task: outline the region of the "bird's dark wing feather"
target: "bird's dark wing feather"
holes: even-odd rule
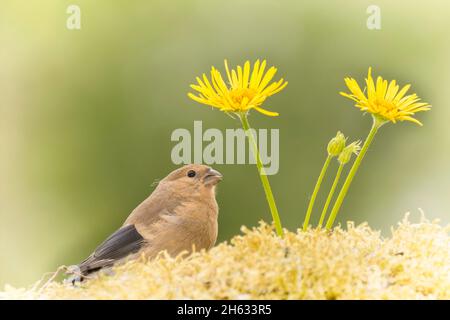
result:
[[[96,249],[88,258],[78,265],[82,274],[85,275],[97,271],[102,268],[112,266],[117,261],[133,253],[136,253],[143,245],[145,241],[134,225],[128,225],[119,229],[110,236],[99,246]]]

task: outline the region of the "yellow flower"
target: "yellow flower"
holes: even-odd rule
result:
[[[415,94],[405,95],[411,86],[406,84],[399,92],[399,87],[394,79],[389,83],[380,76],[377,78],[376,85],[371,75],[371,68],[369,68],[368,75],[366,80],[367,96],[361,89],[355,79],[351,78],[345,78],[345,82],[351,93],[340,92],[341,95],[356,101],[355,106],[374,115],[382,120],[395,122],[398,121],[410,121],[421,125],[423,124],[412,116],[417,112],[430,110],[431,106],[427,103],[423,102],[419,102],[420,98]]]
[[[283,79],[270,83],[278,69],[271,67],[265,73],[266,63],[265,59],[261,64],[258,59],[254,64],[251,72],[250,62],[246,61],[243,68],[237,65],[237,70],[229,70],[227,62],[225,59],[225,65],[228,81],[228,86],[224,81],[220,72],[212,66],[211,73],[211,82],[204,73],[202,79],[196,78],[198,84],[191,85],[191,88],[198,92],[197,95],[188,92],[189,97],[197,102],[217,108],[225,112],[230,112],[241,113],[254,109],[267,116],[278,116],[278,113],[266,110],[261,107],[266,98],[279,92],[289,83]]]

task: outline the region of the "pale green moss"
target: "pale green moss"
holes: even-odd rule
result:
[[[286,233],[283,239],[276,236],[272,228],[263,223],[257,228],[252,229],[242,228],[244,235],[234,237],[229,244],[223,242],[208,252],[196,253],[187,258],[172,258],[162,255],[151,262],[143,259],[116,267],[114,276],[103,274],[77,288],[68,284],[53,283],[40,292],[35,289],[17,289],[7,286],[4,292],[0,292],[0,297],[18,299],[24,298],[49,299],[450,299],[450,245],[449,228],[424,220],[417,224],[410,224],[406,217],[393,232],[390,238],[384,239],[366,224],[355,227],[350,223],[345,231],[337,227],[333,232],[313,230]]]

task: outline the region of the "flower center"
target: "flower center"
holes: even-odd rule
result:
[[[397,105],[389,101],[379,100],[378,99],[375,101],[376,111],[377,111],[383,115],[386,116],[390,116],[394,115],[398,112],[398,108]]]
[[[233,89],[230,91],[230,95],[233,102],[237,104],[241,104],[245,97],[247,100],[247,102],[252,100],[255,96],[256,94],[256,90],[248,88],[236,88],[238,89]]]

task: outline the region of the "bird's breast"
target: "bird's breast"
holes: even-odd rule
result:
[[[215,203],[183,202],[172,212],[167,212],[159,216],[158,221],[148,226],[136,226],[147,240],[147,245],[144,249],[147,255],[152,257],[161,251],[166,250],[170,255],[175,256],[184,251],[190,252],[210,248],[215,244],[218,234],[218,224],[217,220],[218,214],[218,207],[214,200]]]

